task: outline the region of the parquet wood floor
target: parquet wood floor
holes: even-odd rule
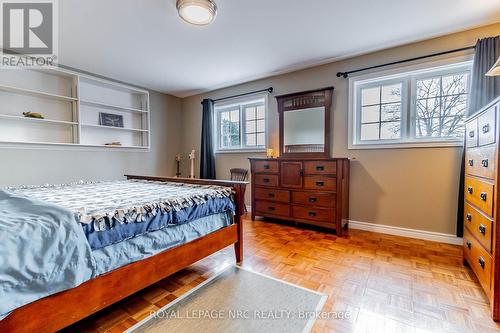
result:
[[[500,325],[491,320],[487,299],[470,269],[463,266],[461,247],[445,244],[350,229],[346,238],[339,238],[325,231],[306,229],[289,225],[256,221],[252,222],[248,218],[244,220],[245,256],[243,267],[296,284],[328,294],[328,299],[323,311],[342,311],[350,314],[348,319],[317,320],[312,332],[413,332],[417,333],[444,332],[500,332]],[[235,260],[233,250],[229,247],[162,281],[68,328],[64,332],[121,332],[143,318],[191,289]]]

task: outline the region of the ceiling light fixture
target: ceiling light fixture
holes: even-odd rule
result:
[[[196,25],[207,25],[213,22],[216,16],[217,12],[217,7],[214,1],[210,0],[177,0],[176,5],[179,15],[183,20],[191,24]]]

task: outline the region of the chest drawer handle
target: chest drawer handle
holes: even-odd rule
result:
[[[471,222],[472,218],[472,215],[469,213],[467,213],[466,216],[467,221]]]
[[[486,192],[482,192],[480,195],[481,200],[486,201],[487,199],[487,194]]]
[[[308,215],[311,217],[315,217],[316,216],[316,212],[312,211],[308,212]]]
[[[323,166],[316,166],[316,171],[324,171],[325,169],[325,167]]]
[[[487,168],[489,163],[488,164],[488,159],[483,159],[481,163],[483,167]]]
[[[308,201],[312,203],[313,203],[317,202],[317,198],[315,197],[309,197]]]
[[[316,181],[316,186],[324,186],[324,182],[322,181]]]
[[[265,183],[269,183],[270,181],[270,179],[268,178],[263,178],[263,182]]]
[[[263,168],[267,170],[271,168],[270,167],[268,164],[264,164],[266,165],[263,165]]]
[[[275,211],[275,207],[269,206],[268,209],[270,211]]]
[[[490,129],[490,125],[489,124],[485,124],[482,128],[482,132],[484,133],[488,133]]]
[[[470,249],[471,249],[472,244],[471,241],[467,240],[466,243],[467,248]]]
[[[473,192],[473,187],[472,186],[468,186],[468,189],[467,190],[469,194],[472,194]]]
[[[485,262],[483,257],[481,255],[478,259],[478,262],[482,269],[483,267],[483,270],[485,266]]]
[[[474,163],[473,164],[473,159],[469,159],[468,162],[469,166],[471,166],[472,167]]]
[[[482,224],[480,224],[479,228],[479,232],[483,234],[485,234],[486,230],[486,227]]]
[[[474,131],[470,131],[469,133],[469,137],[472,138],[475,136],[475,132]]]
[[[268,197],[273,198],[275,197],[275,194],[273,193],[268,193]]]

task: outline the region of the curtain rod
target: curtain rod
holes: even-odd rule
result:
[[[423,59],[431,57],[443,55],[467,50],[476,48],[474,47],[476,46],[470,46],[466,47],[450,50],[432,54],[416,57],[398,61],[382,64],[363,68],[355,70],[343,72],[337,72],[336,76],[339,77],[347,78],[350,74],[362,71],[378,68],[407,62]]]
[[[268,87],[270,88],[263,89],[245,93],[225,97],[212,100],[215,102],[233,98],[245,96],[250,95],[261,92],[265,92],[272,93],[273,91],[273,87]],[[204,103],[202,102],[201,102],[202,104]]]

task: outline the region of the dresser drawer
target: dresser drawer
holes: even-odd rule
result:
[[[278,190],[263,188],[255,188],[255,198],[259,200],[266,200],[280,202],[289,203],[290,201],[290,192],[285,190]]]
[[[278,203],[259,200],[255,202],[255,210],[257,215],[259,215],[259,213],[263,215],[271,215],[287,217],[290,216],[290,206],[287,204]]]
[[[336,189],[336,178],[334,177],[329,177],[318,175],[316,176],[305,176],[304,179],[304,189],[316,190],[325,191],[335,191]]]
[[[313,174],[317,174],[322,175],[320,174],[329,175],[335,175],[337,170],[337,165],[336,161],[311,161],[309,162],[304,162],[304,170],[306,175]]]
[[[255,161],[254,164],[254,172],[257,173],[278,173],[278,161]]]
[[[477,147],[478,145],[478,141],[477,124],[478,126],[477,118],[466,123],[466,147],[470,148],[473,147]]]
[[[255,185],[259,185],[277,187],[278,185],[278,175],[258,174],[257,173],[254,177],[254,181]]]
[[[305,192],[294,191],[292,194],[292,202],[295,204],[307,205],[334,208],[335,206],[336,195],[332,193],[323,193]]]
[[[496,131],[495,130],[496,122],[495,120],[496,116],[495,107],[492,107],[482,115],[478,117],[478,145],[480,146],[489,144],[495,142]]]
[[[464,242],[464,256],[467,261],[476,275],[482,286],[489,294],[491,287],[491,280],[492,260],[490,256],[486,251],[476,240],[470,233],[467,229],[465,229],[463,238]]]
[[[329,223],[333,223],[335,219],[334,218],[334,211],[331,209],[312,207],[292,206],[292,215],[294,218],[324,222]]]
[[[493,179],[495,175],[496,151],[496,146],[488,146],[488,147],[469,149],[466,150],[465,159],[466,159],[465,163],[466,173],[472,175]]]
[[[491,253],[492,239],[492,235],[493,221],[488,218],[482,214],[469,204],[465,202],[464,211],[464,225],[468,230],[483,246],[487,251],[487,252]]]
[[[483,212],[489,216],[492,216],[493,212],[493,191],[494,185],[490,183],[474,178],[466,176],[465,179],[465,187],[464,191],[466,200],[471,203],[478,208]]]

